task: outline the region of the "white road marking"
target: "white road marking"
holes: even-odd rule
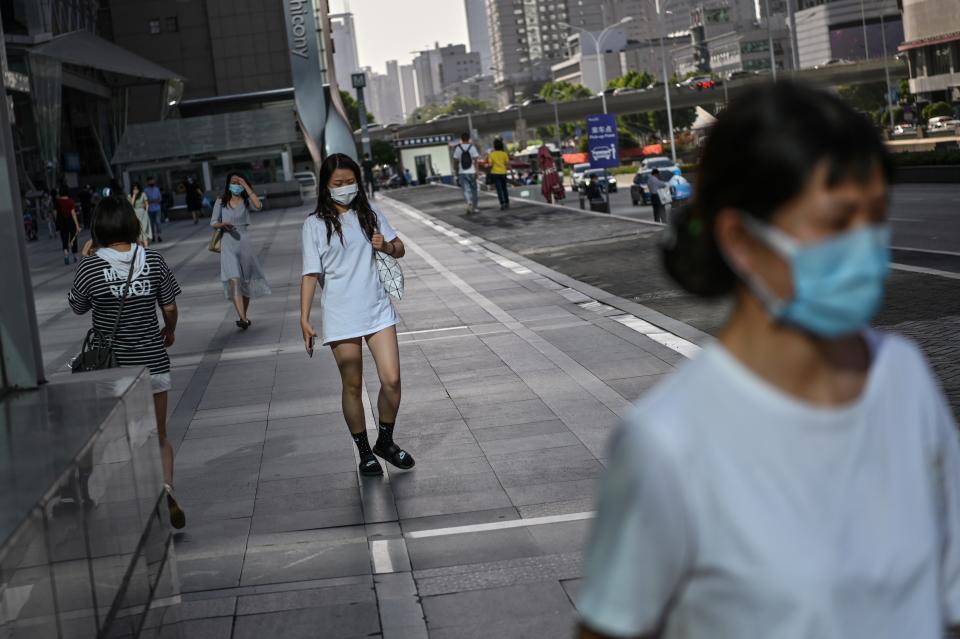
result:
[[[929,268],[893,263],[890,268],[896,270],[933,275],[935,275],[947,278],[960,280],[960,273],[950,272]]]
[[[590,519],[595,516],[594,511],[583,512],[526,519],[519,519],[435,529],[429,529],[405,533],[404,537],[408,539],[414,539],[472,533],[558,523]]]
[[[895,246],[891,246],[892,250],[908,251],[929,254],[955,256],[960,257],[960,252],[942,250],[926,249],[909,247]]]
[[[612,319],[679,353],[689,359],[701,351],[701,347],[687,340],[668,332],[657,326],[629,314],[625,314],[620,316],[612,317]]]
[[[389,551],[389,540],[374,540],[370,542],[370,550],[373,563],[374,574],[383,574],[396,572]]]

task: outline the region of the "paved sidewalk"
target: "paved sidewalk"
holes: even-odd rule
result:
[[[329,349],[306,358],[299,331],[300,229],[306,209],[256,214],[253,233],[274,295],[251,303],[251,330],[240,333],[221,293],[216,257],[206,252],[207,229],[180,222],[165,229],[163,250],[184,289],[177,343],[173,349],[172,435],[178,444],[176,484],[188,516],[188,528],[176,537],[177,565],[183,596],[160,601],[153,625],[193,638],[302,637],[366,637],[380,633],[384,638],[568,637],[574,624],[573,600],[581,573],[580,551],[591,516],[596,479],[602,471],[606,440],[630,402],[694,350],[698,333],[677,323],[667,332],[637,317],[632,306],[590,294],[596,290],[561,277],[553,279],[480,247],[469,238],[384,197],[377,200],[407,243],[405,299],[399,305],[404,399],[397,425],[397,440],[417,457],[417,468],[376,479],[358,478],[354,448],[340,413],[339,378]],[[64,313],[68,277],[46,239],[31,250],[48,366],[58,368],[79,341],[89,322]],[[371,359],[366,356],[366,394],[375,400],[378,384]]]

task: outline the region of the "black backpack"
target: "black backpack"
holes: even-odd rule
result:
[[[473,145],[471,144],[464,149],[463,145],[460,145],[459,147],[461,151],[460,164],[461,170],[468,170],[472,167],[473,163],[472,156],[470,150]]]

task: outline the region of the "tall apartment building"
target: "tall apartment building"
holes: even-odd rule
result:
[[[434,48],[420,52],[414,59],[412,64],[416,72],[416,83],[421,104],[440,103],[444,101],[444,90],[451,85],[482,74],[481,55],[477,52],[468,52],[465,45],[447,45],[442,47],[437,43]]]
[[[382,124],[402,123],[404,116],[402,101],[402,92],[398,62],[396,60],[386,61],[386,75],[366,70],[368,77],[367,83],[368,89],[368,109],[375,114],[378,122]]]
[[[342,13],[330,15],[331,38],[333,42],[335,73],[339,87],[343,90],[351,90],[351,75],[360,70],[355,27],[352,13]]]
[[[414,67],[411,63],[410,65],[401,65],[399,68],[401,91],[403,114],[403,118],[408,118],[420,105],[417,94],[417,87]]]
[[[883,42],[886,41],[886,56],[895,55],[898,45],[904,41],[904,26],[897,0],[878,0],[862,3],[858,0],[833,0],[814,4],[809,2],[801,4],[802,9],[795,15],[800,68],[809,68],[832,59],[862,60],[866,58],[879,59],[883,52]],[[945,12],[934,20],[939,21],[947,17],[950,12]],[[947,2],[944,6],[949,5],[956,9],[957,2]]]
[[[942,100],[960,102],[960,4],[954,0],[903,0],[903,25],[905,40],[900,49],[908,53],[910,91],[928,100]]]
[[[488,73],[492,62],[489,28],[486,11],[486,0],[464,0],[468,32],[469,46],[471,52],[480,53],[482,73]]]

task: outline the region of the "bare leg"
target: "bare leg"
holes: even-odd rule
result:
[[[242,298],[243,313],[243,317],[246,318],[247,312],[249,305],[250,301],[250,297],[244,296]]]
[[[168,392],[164,391],[153,395],[159,439],[161,451],[161,458],[164,478],[164,482],[172,485],[173,481],[174,459],[174,451],[167,437],[166,427],[167,411]]]
[[[230,279],[230,285],[232,296],[232,300],[237,311],[240,321],[246,321],[246,306],[244,303],[240,290],[240,283],[239,278]]]
[[[396,326],[392,326],[366,338],[367,342],[376,365],[381,386],[378,398],[378,417],[382,422],[390,424],[395,423],[401,400],[401,389],[400,362]]]
[[[340,372],[342,381],[342,407],[344,417],[350,432],[355,435],[366,431],[366,423],[362,399],[362,357],[361,342],[359,338],[333,343],[332,350]]]

